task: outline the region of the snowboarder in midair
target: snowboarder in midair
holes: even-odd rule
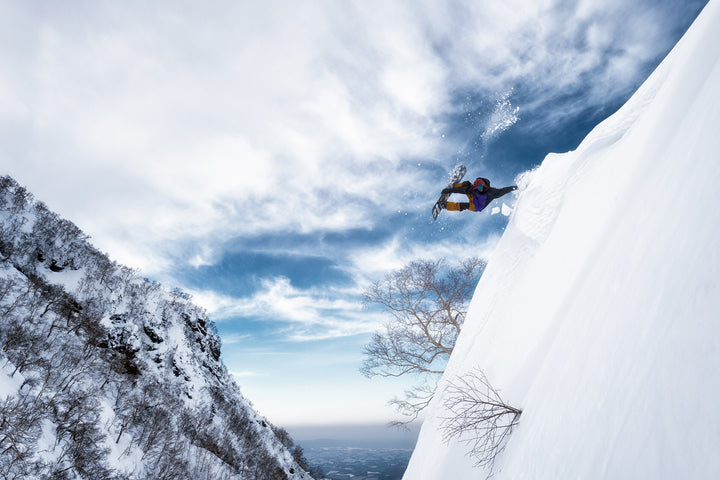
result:
[[[466,194],[468,198],[469,202],[447,202],[446,196],[443,207],[449,211],[461,211],[468,210],[476,212],[480,212],[493,200],[501,197],[506,194],[516,190],[518,187],[514,185],[501,188],[495,188],[490,186],[490,182],[487,178],[478,177],[473,183],[466,181],[460,183],[456,183],[452,186],[442,190],[442,194],[448,196],[453,193]]]

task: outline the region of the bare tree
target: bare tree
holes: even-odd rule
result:
[[[0,478],[4,479],[23,478],[31,478],[33,459],[36,455],[35,445],[41,434],[41,426],[43,409],[29,402],[23,397],[16,395],[9,395],[6,399],[0,402]]]
[[[505,447],[505,443],[512,430],[518,423],[522,410],[513,407],[504,402],[496,389],[492,387],[484,373],[477,369],[457,378],[447,386],[444,404],[450,415],[442,419],[443,423],[443,438],[447,442],[455,438],[469,446],[468,455],[475,458],[477,467],[488,467],[491,476],[495,460]]]
[[[467,303],[487,263],[479,258],[469,258],[456,267],[447,267],[444,260],[417,260],[386,276],[384,280],[375,283],[363,293],[365,305],[377,305],[391,315],[381,332],[376,332],[364,350],[365,358],[360,372],[369,377],[378,376],[395,377],[407,374],[417,374],[423,376],[425,381],[422,385],[406,392],[405,398],[391,401],[401,413],[410,418],[407,422],[395,422],[401,424],[413,421],[432,399],[437,376],[443,373],[445,365],[453,349],[465,318]],[[435,376],[432,386],[427,384]]]
[[[402,427],[413,421],[417,418],[421,411],[425,409],[431,402],[434,397],[436,390],[436,386],[435,382],[426,382],[415,386],[409,389],[404,392],[404,398],[396,397],[389,401],[389,404],[393,406],[398,411],[409,417],[405,420],[397,420],[389,422],[391,426]]]

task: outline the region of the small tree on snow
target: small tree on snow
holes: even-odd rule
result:
[[[468,455],[474,458],[478,467],[489,467],[491,474],[496,457],[504,450],[505,443],[513,428],[517,425],[522,411],[505,403],[500,396],[498,391],[492,387],[484,373],[477,369],[458,378],[449,384],[445,392],[444,406],[450,414],[442,420],[443,438],[447,443],[452,439],[457,439],[470,447]]]
[[[365,360],[360,371],[368,377],[376,376],[395,377],[408,374],[424,375],[426,382],[406,392],[405,398],[391,401],[401,413],[410,418],[406,423],[414,420],[433,398],[437,376],[443,373],[447,361],[451,354],[465,318],[467,304],[486,265],[485,261],[477,258],[471,258],[452,268],[447,268],[444,261],[417,260],[386,276],[384,280],[377,282],[364,292],[365,305],[378,305],[390,315],[382,331],[374,333],[370,343],[364,347]]]

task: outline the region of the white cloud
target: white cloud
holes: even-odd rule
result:
[[[286,277],[261,279],[261,288],[250,297],[234,297],[210,291],[198,291],[192,292],[194,302],[206,309],[214,321],[222,321],[237,318],[242,318],[281,325],[280,333],[284,339],[295,341],[306,341],[350,336],[374,331],[380,323],[380,316],[364,309],[359,298],[359,290],[344,290],[336,288],[317,288],[301,289],[294,287]]]
[[[580,109],[629,87],[637,79],[639,67],[662,48],[668,21],[649,7],[650,3],[545,1],[541,2],[240,2],[212,2],[206,5],[129,2],[118,4],[87,2],[71,12],[48,5],[38,12],[30,2],[6,6],[0,62],[0,101],[3,124],[15,127],[0,131],[3,160],[10,172],[52,207],[76,222],[117,259],[152,272],[167,268],[167,258],[202,240],[203,247],[186,258],[192,266],[212,262],[218,245],[234,236],[265,231],[312,232],[371,227],[378,214],[396,209],[385,197],[387,191],[432,188],[429,181],[403,167],[407,158],[424,157],[426,163],[441,162],[453,147],[438,141],[453,93],[465,88],[501,93],[521,82],[529,82],[540,100],[537,105],[520,105],[521,110],[535,108],[547,99],[543,92],[579,87],[591,73],[601,79],[589,88],[589,98],[572,107]]]
[[[488,259],[500,237],[496,234],[479,237],[464,235],[457,238],[451,237],[439,242],[429,242],[425,244],[408,244],[407,239],[397,236],[378,246],[357,249],[348,253],[349,269],[357,284],[368,286],[372,283],[382,279],[386,273],[403,267],[411,262],[420,258],[431,260],[445,259],[451,264],[460,262],[472,256]],[[457,215],[476,215],[473,213],[465,213]]]

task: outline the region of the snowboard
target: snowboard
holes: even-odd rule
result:
[[[466,168],[463,164],[458,164],[452,171],[450,180],[447,186],[448,188],[453,186],[456,183],[460,182],[464,176],[466,172]],[[438,200],[432,208],[432,212],[433,220],[437,220],[438,216],[443,207],[444,200],[446,202],[450,195],[451,194],[442,194]]]

